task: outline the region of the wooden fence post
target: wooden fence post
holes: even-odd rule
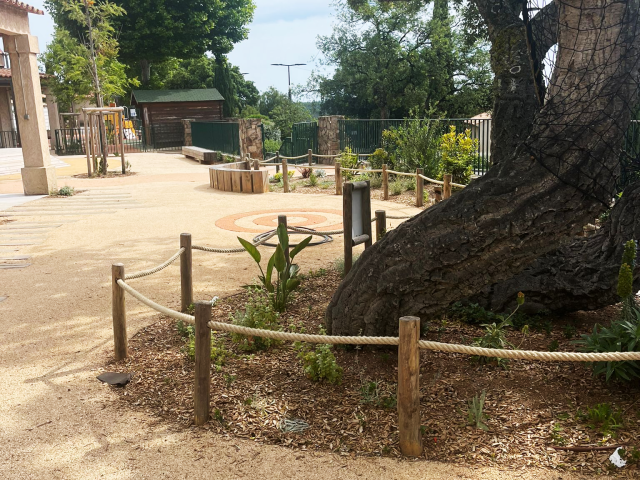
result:
[[[286,215],[278,215],[278,225],[284,225],[285,229],[285,231],[288,231],[287,219]],[[287,263],[289,263],[289,248],[287,248],[284,252]]]
[[[383,199],[388,201],[389,197],[389,191],[388,178],[387,165],[383,163],[382,167],[383,173],[382,171],[383,181]]]
[[[114,340],[114,346],[115,360],[118,361],[128,357],[128,344],[126,322],[126,315],[125,292],[116,282],[120,279],[125,280],[125,268],[123,264],[120,263],[112,265],[112,309]]]
[[[416,168],[416,206],[421,208],[424,204],[424,181],[420,175],[424,174],[423,173],[423,168]]]
[[[344,246],[344,277],[348,274],[352,267],[352,263],[353,233],[352,228],[353,222],[352,213],[353,183],[348,182],[344,184],[343,193],[343,226],[344,234],[343,232]]]
[[[192,268],[192,238],[190,233],[182,233],[180,236],[180,247],[186,250],[181,254],[180,259],[181,294],[181,312],[187,312],[189,306],[193,304],[193,291]]]
[[[124,115],[123,111],[118,113],[114,113],[114,118],[117,114],[120,120],[119,125],[119,136],[121,160],[122,174],[124,175],[126,172],[125,148],[124,139]]]
[[[209,321],[211,321],[211,312],[212,306],[210,302],[196,302],[195,307],[195,370],[194,374],[195,378],[194,393],[194,421],[195,425],[202,425],[208,422],[209,418],[210,384],[211,354],[211,330],[208,326]]]
[[[397,400],[399,439],[400,449],[403,455],[416,457],[422,455],[422,439],[420,429],[421,424],[420,407],[419,374],[419,362],[420,354],[418,344],[420,332],[420,320],[417,316],[400,317],[399,327],[398,372],[398,387]]]
[[[336,160],[335,163],[335,177],[336,191],[336,195],[342,195],[342,180],[341,165],[340,161]]]
[[[92,172],[90,156],[90,146],[89,131],[88,118],[87,113],[83,110],[84,134],[84,144],[87,161],[87,167],[88,177],[92,177]]]
[[[312,166],[313,162],[313,154],[312,149],[308,149],[308,160],[309,166]]]
[[[435,203],[438,203],[442,201],[442,187],[440,186],[435,186],[434,189]]]
[[[286,159],[282,159],[282,175],[284,193],[289,193],[289,185],[288,166],[287,161]]]
[[[376,226],[376,242],[380,241],[383,237],[386,232],[386,211],[382,210],[375,210]]]
[[[443,189],[443,199],[447,199],[451,197],[452,193],[452,188],[451,184],[452,180],[452,175],[450,174],[444,174],[443,178],[444,182]]]

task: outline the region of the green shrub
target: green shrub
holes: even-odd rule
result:
[[[264,147],[266,152],[278,152],[281,146],[282,142],[282,141],[279,140],[265,139],[264,143]]]
[[[308,184],[309,186],[314,187],[318,185],[318,178],[315,173],[312,172],[308,178]]]
[[[280,223],[277,228],[277,234],[279,241],[274,253],[269,259],[266,271],[263,271],[261,264],[261,255],[257,248],[249,242],[239,237],[237,239],[258,265],[260,272],[259,279],[265,292],[272,303],[274,310],[278,312],[284,312],[288,304],[291,295],[300,285],[300,279],[298,278],[299,266],[292,263],[295,256],[303,250],[308,245],[312,238],[311,236],[304,239],[294,248],[290,252],[288,257],[284,254],[288,249],[289,243],[289,239],[286,227]],[[276,274],[275,282],[272,282],[274,270]]]
[[[383,164],[387,164],[390,169],[406,172],[415,172],[416,168],[423,168],[424,174],[432,178],[440,173],[438,150],[440,139],[441,125],[439,120],[429,119],[425,120],[420,118],[420,109],[411,109],[410,116],[398,127],[383,131],[382,138],[382,149],[378,149],[369,159],[372,168],[380,169]],[[435,113],[431,110],[426,113],[427,118]]]
[[[370,183],[370,188],[374,189],[383,187],[382,186],[383,180],[381,174],[371,173],[364,175],[363,180],[368,180]]]
[[[352,152],[351,148],[347,147],[341,153],[340,151],[340,156],[335,159],[341,162],[341,168],[356,169],[358,166],[358,155]],[[343,180],[348,181],[352,179],[356,175],[352,172],[343,171],[342,174]]]
[[[273,177],[276,182],[278,182],[282,180],[283,174],[282,172],[277,172]],[[290,180],[293,177],[294,173],[294,171],[289,169],[287,173]]]
[[[609,328],[596,324],[591,334],[585,334],[581,336],[581,340],[574,342],[581,345],[581,350],[587,352],[629,352],[640,351],[640,308],[636,303],[633,285],[633,271],[635,264],[637,245],[637,241],[631,240],[625,244],[621,267],[619,273],[617,291],[622,300],[622,308],[620,320],[613,321]],[[627,361],[623,362],[593,362],[593,376],[605,375],[606,381],[613,379],[624,381],[630,381],[634,378],[640,378],[640,363],[636,361]]]
[[[382,382],[377,381],[373,381],[363,381],[360,389],[361,403],[366,404],[371,404],[376,406],[380,406],[384,408],[391,409],[396,408],[397,404],[397,398],[395,394],[391,393],[384,395]]]
[[[231,318],[233,324],[251,328],[269,330],[281,330],[279,323],[279,314],[273,309],[273,305],[263,296],[256,294],[251,294],[250,298],[245,307],[245,312],[238,311]],[[240,334],[232,333],[231,337],[233,342],[238,344],[239,348],[246,351],[266,350],[280,343],[278,340],[260,337],[247,336]]]
[[[195,327],[192,325],[184,323],[182,320],[178,320],[177,325],[177,330],[180,337],[187,339],[190,337],[195,335]]]
[[[212,334],[211,341],[211,353],[210,358],[212,363],[219,372],[224,364],[226,359],[229,355],[223,343],[217,339]],[[189,338],[187,348],[187,354],[190,360],[195,360],[195,335],[190,335]]]
[[[397,179],[389,184],[389,191],[390,195],[395,196],[401,195],[405,189],[403,181],[401,179]]]
[[[302,361],[305,374],[313,381],[321,381],[325,380],[329,383],[336,384],[340,384],[342,379],[343,369],[337,363],[334,355],[331,349],[333,346],[326,344],[315,345],[315,349],[311,349],[308,345],[302,345],[298,344],[297,347],[299,349],[298,358]]]
[[[66,197],[75,195],[75,191],[74,187],[68,186],[64,186],[59,189],[53,191],[52,190],[51,195],[63,196],[67,196]]]
[[[623,425],[623,419],[622,412],[618,409],[614,410],[609,403],[602,403],[590,408],[585,412],[578,410],[577,418],[587,422],[589,427],[605,436],[611,435],[615,437],[615,430],[620,429]]]
[[[326,176],[327,175],[325,170],[323,169],[316,169],[315,171],[314,169],[315,175],[319,178],[325,178]]]
[[[486,397],[486,390],[483,390],[479,396],[477,395],[472,398],[468,403],[467,419],[468,425],[473,426],[488,432],[488,427],[485,423],[487,419],[483,410]]]
[[[456,134],[456,126],[450,126],[450,131],[442,136],[440,145],[441,159],[441,170],[442,174],[451,174],[453,182],[468,185],[473,171],[473,164],[478,154],[478,149],[479,143],[477,139],[472,139],[470,135],[470,130],[468,129],[463,133]]]

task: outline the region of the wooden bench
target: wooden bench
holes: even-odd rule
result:
[[[182,154],[187,157],[197,160],[202,164],[213,164],[217,162],[217,152],[210,150],[198,147],[192,146],[182,146]]]
[[[268,179],[269,173],[266,169],[258,170],[251,170],[251,161],[241,161],[243,162],[220,164],[209,168],[211,188],[222,191],[244,193],[265,193],[269,191],[269,186]]]

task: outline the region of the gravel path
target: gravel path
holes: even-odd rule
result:
[[[351,479],[362,478],[409,479],[442,479],[573,478],[568,476],[534,470],[507,472],[496,469],[470,469],[443,464],[371,458],[351,460],[331,454],[296,451],[213,435],[204,429],[176,431],[152,417],[114,407],[114,395],[94,378],[112,356],[110,304],[110,264],[122,261],[130,272],[158,264],[176,251],[180,232],[191,232],[195,243],[236,247],[236,232],[218,229],[214,221],[227,215],[260,210],[341,209],[341,197],[292,194],[247,195],[218,192],[208,189],[206,167],[184,161],[179,156],[145,154],[128,156],[138,175],[121,179],[91,180],[63,179],[59,184],[79,182],[88,191],[71,199],[74,204],[59,208],[59,199],[45,198],[28,203],[28,214],[10,217],[16,221],[0,226],[0,234],[7,225],[53,221],[60,226],[48,230],[41,243],[21,247],[20,254],[31,256],[29,268],[0,270],[0,392],[0,471],[4,479],[67,479],[250,478]],[[200,300],[230,293],[254,277],[256,269],[247,255],[222,255],[194,252],[194,297]],[[131,282],[139,291],[167,306],[179,306],[179,272],[177,263],[156,275]],[[318,268],[342,254],[340,240],[306,250],[298,257],[303,269]],[[130,297],[127,301],[129,336],[155,320],[152,312]],[[373,201],[372,209],[381,208],[398,215],[415,213],[416,209]]]

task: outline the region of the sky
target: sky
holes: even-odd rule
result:
[[[327,72],[326,68],[318,64],[319,53],[316,46],[317,36],[331,34],[333,19],[332,14],[334,10],[331,0],[254,0],[256,7],[253,21],[249,26],[249,34],[248,39],[238,44],[229,56],[232,63],[239,66],[247,79],[253,81],[261,92],[272,86],[285,93],[288,89],[287,68],[271,66],[272,63],[306,63],[306,66],[291,68],[291,85],[306,83],[313,70]],[[30,14],[31,34],[38,36],[41,52],[51,40],[54,28],[53,20],[46,12],[42,0],[25,0],[28,4],[45,11],[45,16]]]

